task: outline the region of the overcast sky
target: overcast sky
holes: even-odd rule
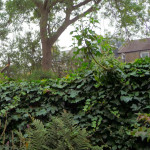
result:
[[[59,38],[57,43],[58,43],[60,47],[64,47],[65,48],[61,50],[69,50],[71,49],[70,45],[71,46],[73,42],[72,39],[72,35],[69,34],[71,33],[69,32],[74,31],[75,27],[74,29],[74,25],[73,27],[72,25],[68,27],[62,34]],[[113,33],[114,32],[114,28],[109,26],[109,20],[107,19],[102,19],[102,17],[99,25],[99,29],[95,29],[97,34],[102,35],[106,34],[105,33],[105,30],[109,30],[108,31]]]

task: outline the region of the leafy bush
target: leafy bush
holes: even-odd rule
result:
[[[146,149],[148,150],[150,146],[150,114],[144,113],[140,114],[142,113],[139,113],[136,121],[133,125],[134,128],[133,129],[129,134],[132,136],[137,137],[137,143],[140,140],[142,140],[142,142],[140,145],[139,144],[137,148],[140,150],[142,150],[144,148],[146,150]]]
[[[135,127],[131,133],[131,135],[138,137],[140,137],[143,139],[141,140],[147,139],[148,143],[150,140],[150,127],[149,129],[150,123],[150,114],[139,114],[137,119],[137,123],[133,126]]]
[[[8,81],[10,79],[8,77],[1,73],[0,74],[0,83],[2,83]]]
[[[8,119],[8,125],[6,139],[10,137],[8,133],[12,133],[10,131],[18,129],[23,131],[30,122],[29,118],[29,114],[35,118],[42,120],[44,124],[48,123],[51,119],[51,116],[55,116],[61,113],[63,109],[72,112],[75,120],[81,128],[86,128],[89,134],[93,145],[97,145],[97,144],[105,149],[118,149],[125,150],[136,149],[144,142],[129,134],[134,128],[133,124],[136,123],[137,113],[149,113],[150,109],[150,105],[149,101],[150,97],[150,57],[142,60],[139,60],[132,64],[126,64],[123,68],[113,67],[102,72],[97,69],[88,71],[86,73],[76,76],[68,76],[62,79],[54,80],[49,79],[36,82],[9,82],[0,84],[0,110],[1,120],[4,121],[4,115],[7,111]]]
[[[6,144],[2,143],[1,142],[0,148],[5,150],[9,149],[14,150],[61,150],[98,150],[101,148],[97,146],[91,146],[90,141],[87,139],[88,135],[86,131],[86,129],[82,129],[74,122],[73,117],[70,113],[66,113],[64,110],[64,113],[59,117],[52,117],[52,120],[44,126],[42,122],[39,120],[35,119],[31,117],[33,122],[29,125],[27,129],[26,128],[25,137],[21,132],[16,131],[16,132],[19,137],[19,144],[14,142],[14,137],[12,137],[11,142],[12,143],[8,142]],[[5,129],[6,131],[6,125],[1,135],[1,138],[2,136],[4,141]]]
[[[33,72],[25,77],[26,80],[30,81],[39,80],[53,78],[51,79],[57,78],[57,75],[51,71],[48,72],[40,70],[34,70]]]
[[[52,121],[47,125],[47,128],[45,128],[42,122],[38,120],[34,119],[33,118],[33,123],[28,128],[26,133],[28,136],[29,137],[25,138],[19,133],[21,141],[23,141],[22,146],[22,148],[26,148],[25,147],[29,150],[47,150],[45,149],[54,150],[87,150],[92,148],[87,137],[88,136],[86,131],[85,129],[81,129],[78,125],[75,124],[73,120],[73,116],[71,114],[64,112],[61,117],[52,117]]]

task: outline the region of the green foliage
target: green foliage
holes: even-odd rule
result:
[[[138,137],[140,137],[143,139],[141,140],[147,139],[148,143],[150,139],[150,131],[149,127],[150,123],[150,115],[148,114],[139,114],[137,120],[136,124],[133,126],[135,127],[131,133],[131,135]]]
[[[101,72],[102,70],[104,73],[106,67],[106,70],[111,70],[113,68],[114,69],[118,69],[123,70],[125,64],[121,62],[116,58],[115,58],[114,54],[104,53],[101,57],[97,57],[96,60],[98,63],[97,65],[95,62],[95,66],[97,70],[97,73],[101,68]],[[101,67],[100,68],[99,64],[102,64],[100,65],[104,67]]]
[[[39,37],[38,33],[31,34],[31,32],[26,32],[24,37],[18,34],[15,40],[14,38],[10,43],[4,43],[5,46],[3,46],[1,51],[0,53],[2,66],[5,66],[7,62],[8,56],[9,56],[11,64],[8,71],[9,71],[9,76],[16,79],[20,78],[30,73],[34,70],[39,69],[41,66],[41,50],[39,42]],[[9,51],[5,50],[8,49],[9,49]]]
[[[8,81],[10,79],[8,77],[1,73],[0,74],[0,83],[2,83]]]
[[[137,36],[137,34],[141,32],[142,33],[141,37],[144,34],[149,34],[147,29],[146,28],[143,21],[145,21],[146,21],[147,16],[148,12],[147,5],[149,4],[149,0],[139,0],[135,1],[129,0],[124,0],[109,2],[111,1],[106,0],[105,9],[103,10],[103,14],[104,18],[109,18],[111,21],[111,25],[113,25],[119,30],[116,30],[115,34],[118,35],[122,35],[126,40],[126,37],[129,37],[133,35]],[[115,25],[115,21],[113,20],[116,20],[117,24]],[[113,8],[115,7],[116,9]],[[137,17],[138,14],[138,19]],[[142,21],[139,20],[144,20]],[[139,30],[140,28],[140,32]]]
[[[94,11],[105,8],[105,16],[110,16],[113,20],[113,22],[118,29],[119,33],[117,34],[129,35],[134,29],[138,30],[142,28],[147,32],[148,28],[147,26],[148,18],[148,13],[147,12],[148,8],[145,6],[150,3],[148,0],[138,1],[129,0],[123,1],[124,0],[118,1],[103,0],[105,1],[97,0],[98,1],[89,0],[84,2],[86,3],[81,3],[80,0],[76,0],[68,1],[64,0],[46,1],[48,0],[43,1],[37,0],[39,1],[31,0],[8,0],[3,4],[5,4],[10,26],[12,32],[18,32],[22,31],[23,24],[26,23],[30,26],[34,23],[39,25],[39,22],[43,23],[43,25],[40,25],[40,32],[44,30],[45,35],[41,36],[42,40],[40,41],[45,41],[45,37],[48,42],[45,46],[44,43],[46,42],[42,42],[42,48],[49,44],[49,48],[51,49],[53,45],[59,37],[69,25],[75,23],[79,19],[85,16]],[[79,49],[82,51],[89,57],[89,54],[93,59],[93,55],[100,55],[102,50],[103,52],[111,48],[108,43],[107,37],[103,37],[95,33],[95,31],[88,27],[84,27],[84,29],[79,34],[74,36],[78,41],[78,46],[83,46]],[[53,59],[46,58],[48,55],[44,55],[43,60],[49,61],[48,69],[50,69],[52,65],[51,60]],[[89,23],[98,23],[96,19],[91,18]],[[51,57],[52,50],[49,49],[49,57]],[[120,33],[120,27],[124,31]],[[81,31],[78,27],[76,31]],[[146,28],[142,27],[146,24]],[[42,65],[43,69],[46,67]],[[43,11],[40,11],[42,7]],[[51,11],[47,11],[48,8]],[[86,8],[90,6],[87,10]],[[42,49],[45,51],[45,48]],[[31,44],[34,45],[34,43]],[[48,26],[48,31],[47,29]]]
[[[75,54],[84,54],[85,57],[90,60],[94,59],[95,62],[94,56],[95,57],[101,56],[104,54],[102,53],[108,52],[106,53],[110,52],[111,54],[112,47],[110,46],[110,42],[107,37],[105,39],[103,36],[96,34],[96,33],[93,29],[93,27],[94,25],[95,27],[98,22],[99,21],[93,18],[90,18],[90,23],[92,23],[93,26],[92,27],[90,25],[82,27],[82,25],[81,25],[78,27],[76,27],[76,30],[70,33],[75,35],[73,35],[73,36],[76,41],[76,43],[74,43],[74,46],[76,50]]]
[[[33,2],[29,0],[23,0],[25,1],[18,0],[14,0],[12,1],[6,1],[6,10],[9,15],[10,19],[13,24],[15,24],[16,29],[19,29],[20,25],[21,26],[19,22],[19,20],[23,20],[22,21],[26,19],[28,19],[25,21],[29,21],[31,19],[27,17],[28,16],[30,16],[30,12],[33,10],[34,6]],[[24,16],[25,13],[27,16]]]
[[[8,24],[9,21],[8,16],[5,10],[4,3],[4,1],[0,0],[0,40],[3,40],[1,41],[8,39],[6,38],[9,32],[9,29],[7,28],[9,23]]]
[[[51,71],[45,71],[39,70],[35,70],[30,74],[25,76],[24,79],[28,81],[32,81],[46,79],[53,79],[57,78],[57,77],[56,73],[55,73]]]
[[[112,20],[112,24],[117,28],[119,28],[116,32],[119,34],[123,34],[126,35],[124,33],[128,34],[132,32],[134,30],[136,34],[139,29],[143,30],[147,30],[146,27],[142,29],[141,28],[144,22],[148,21],[148,15],[149,9],[146,9],[146,4],[148,7],[149,1],[150,0],[141,0],[135,1],[129,0],[123,1],[125,0],[115,1],[106,0],[104,1],[95,1],[100,7],[94,5],[94,7],[98,7],[98,9],[102,10],[104,17],[108,18]],[[20,21],[29,22],[33,22],[38,24],[38,20],[42,17],[40,11],[33,2],[32,0],[11,0],[7,1],[6,0],[6,5],[7,15],[8,13],[12,23],[14,23],[17,29],[17,25],[21,27]],[[77,5],[81,2],[78,0],[73,0],[69,2],[65,0],[60,1],[56,0],[54,4],[55,4],[53,8],[51,8],[51,11],[49,15],[50,29],[53,36],[53,34],[61,25],[63,17],[61,14],[65,14],[65,12],[64,8],[68,8],[70,10],[69,13],[70,13],[72,7]],[[72,11],[72,16],[76,16],[80,15],[82,11],[82,7],[75,7],[73,13]],[[93,1],[91,0],[88,4],[84,5],[80,5],[82,6],[93,5]],[[51,6],[53,3],[53,1],[51,5],[51,3],[47,3],[46,2],[47,6]],[[121,31],[123,32],[120,32],[120,27],[122,29]],[[41,5],[44,3],[40,3]]]
[[[138,138],[143,141],[143,144],[141,145],[139,145],[138,149],[142,149],[144,147],[145,149],[149,149],[150,143],[150,114],[144,113],[139,113],[136,121],[133,125],[134,128],[133,129],[131,132],[129,132],[130,135]],[[138,140],[137,141],[138,143]]]
[[[1,66],[6,66],[7,61],[8,57],[9,56],[11,64],[10,66],[7,74],[12,78],[16,80],[39,80],[45,78],[52,78],[61,77],[65,75],[69,72],[73,72],[76,68],[80,67],[74,64],[77,62],[75,59],[72,59],[72,53],[70,52],[64,52],[60,51],[60,46],[56,45],[52,47],[52,67],[51,71],[42,71],[41,66],[41,59],[42,61],[41,54],[41,49],[39,41],[39,34],[40,33],[36,32],[32,35],[31,32],[26,32],[25,36],[23,38],[21,35],[17,35],[16,39],[9,43],[3,43],[3,47],[0,53],[1,62]],[[8,48],[11,51],[7,51]]]
[[[87,150],[91,148],[91,146],[89,142],[89,140],[87,140],[87,133],[85,129],[81,129],[78,125],[74,123],[72,115],[67,113],[63,113],[61,117],[52,117],[52,118],[51,122],[47,124],[47,129],[40,120],[33,119],[33,123],[29,126],[26,132],[26,133],[28,136],[28,137],[23,139],[25,139],[25,141],[22,145],[24,146],[21,148],[26,148],[29,150],[47,150],[45,149],[54,150]],[[21,138],[22,140],[22,135]]]
[[[125,76],[124,71],[123,72],[125,64],[120,62],[119,60],[115,58],[113,54],[110,54],[106,53],[100,57],[97,57],[96,62],[94,66],[95,70],[96,70],[95,73],[95,77],[96,81],[98,81],[96,86],[99,87],[97,86],[108,84],[108,82],[114,81],[118,82],[119,80],[119,82],[123,80],[124,80]]]
[[[92,23],[92,25],[90,24],[86,25],[86,27],[81,25],[77,27],[76,26],[76,30],[71,32],[71,35],[72,33],[75,40],[74,47],[75,51],[76,50],[74,53],[81,59],[83,63],[83,67],[86,64],[86,67],[90,68],[94,66],[96,66],[98,69],[99,74],[101,71],[110,70],[110,69],[120,67],[118,68],[119,70],[122,64],[113,56],[112,52],[115,48],[114,44],[115,40],[110,40],[107,35],[105,37],[96,33],[93,28],[94,27],[99,23],[97,19],[91,18],[90,19],[90,23]],[[86,62],[88,62],[88,66],[86,63]],[[83,22],[86,23],[88,22]]]
[[[144,142],[129,134],[134,127],[133,124],[136,123],[137,113],[149,113],[150,83],[150,57],[142,60],[139,60],[132,64],[127,64],[124,66],[120,66],[118,62],[114,62],[112,67],[108,64],[107,69],[102,71],[100,67],[100,73],[97,66],[95,70],[89,70],[83,73],[74,74],[66,76],[66,78],[55,80],[50,79],[33,82],[9,82],[0,84],[0,110],[1,120],[4,121],[5,112],[7,112],[8,118],[8,126],[6,134],[6,140],[10,137],[8,133],[17,129],[23,131],[30,122],[29,118],[29,114],[35,118],[42,120],[45,126],[51,119],[51,116],[55,116],[61,113],[63,109],[70,111],[73,115],[76,123],[82,128],[86,128],[86,129],[90,135],[90,139],[93,145],[98,145],[106,149],[119,149],[124,150],[129,149],[135,149],[144,143]],[[114,59],[110,59],[110,62]]]

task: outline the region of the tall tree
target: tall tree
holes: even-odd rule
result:
[[[138,1],[132,0],[88,0],[7,0],[6,3],[7,12],[9,15],[9,20],[18,28],[20,24],[25,21],[28,23],[29,22],[39,23],[40,33],[40,35],[42,47],[42,56],[43,54],[42,62],[42,66],[43,70],[47,70],[51,69],[52,65],[52,47],[61,34],[63,33],[68,26],[74,23],[81,18],[87,15],[87,14],[97,10],[98,6],[104,6],[109,12],[110,13],[106,12],[107,16],[112,14],[116,17],[121,18],[122,26],[122,27],[133,24],[132,25],[136,23],[136,21],[134,17],[142,12],[141,10],[143,9],[142,4],[142,0],[136,0]]]
[[[21,14],[25,15],[27,14],[30,16],[29,14],[31,14],[31,9],[33,13],[33,17],[28,18],[31,22],[31,19],[38,19],[39,21],[40,30],[40,34],[42,46],[42,53],[43,57],[42,62],[42,67],[44,70],[48,70],[51,68],[52,64],[52,47],[56,41],[59,37],[69,25],[75,22],[80,18],[84,17],[86,14],[91,12],[95,10],[95,6],[101,2],[101,0],[86,0],[82,1],[78,0],[14,0],[12,1],[8,0],[6,4],[8,13],[10,14],[10,18],[16,18],[15,14],[16,15],[20,15]],[[23,19],[27,19],[23,16],[18,19]],[[84,11],[79,11],[82,9]],[[91,6],[88,5],[90,4]]]
[[[4,5],[2,0],[0,0],[0,40],[4,40],[6,37],[8,33],[7,25],[9,24],[9,20],[7,15],[5,11]]]

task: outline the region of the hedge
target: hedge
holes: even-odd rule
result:
[[[100,72],[96,70],[90,70],[83,74],[74,77],[68,76],[66,78],[55,80],[50,79],[33,82],[14,82],[14,81],[2,83],[0,85],[0,118],[4,123],[7,113],[7,121],[8,121],[6,138],[8,138],[12,130],[24,130],[31,121],[30,116],[34,117],[41,120],[46,124],[51,120],[51,116],[59,115],[64,109],[74,114],[74,119],[81,127],[85,127],[88,131],[93,145],[99,145],[107,149],[117,150],[138,149],[143,148],[143,143],[145,148],[150,145],[145,141],[143,141],[130,135],[130,131],[133,129],[138,113],[150,113],[150,58],[138,60],[134,63],[126,64],[123,69],[113,67],[110,69],[103,72]]]

